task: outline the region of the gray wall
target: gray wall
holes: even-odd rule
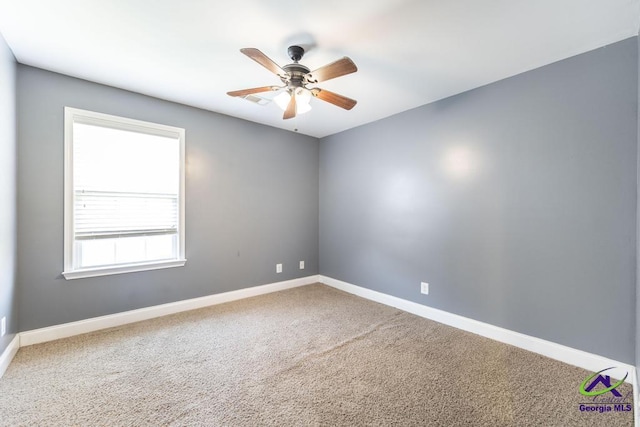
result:
[[[4,39],[0,33],[0,261],[0,318],[6,316],[7,320],[7,334],[0,339],[0,354],[4,351],[17,332],[17,310],[15,270],[16,233],[16,194],[15,190],[16,158],[15,80],[16,68],[15,60]]]
[[[636,336],[636,356],[635,360],[636,364],[636,383],[640,388],[640,251],[638,247],[638,242],[640,242],[640,176],[638,176],[637,193],[637,213],[636,236]],[[640,147],[640,40],[638,43],[638,83],[638,108],[637,112],[638,128],[637,136],[638,140],[638,147]],[[638,153],[638,169],[640,172],[640,153]],[[636,412],[640,409],[640,403],[636,402]],[[637,414],[635,419],[639,420],[640,418]],[[639,396],[638,391],[636,391],[636,396]]]
[[[127,310],[318,274],[318,179],[319,143],[316,139],[173,103],[25,66],[19,64],[17,77],[18,115],[18,258],[19,328],[23,331]],[[186,128],[187,173],[186,180],[186,248],[187,262],[186,267],[67,281],[61,275],[63,264],[63,106],[68,106]],[[275,274],[275,265],[280,262],[285,266],[282,274]],[[298,270],[299,260],[306,260],[306,270]]]
[[[635,267],[638,76],[638,38],[633,38],[321,140],[320,149],[320,272],[324,275],[509,329],[633,364],[635,349]],[[420,281],[430,282],[430,295],[420,295]]]

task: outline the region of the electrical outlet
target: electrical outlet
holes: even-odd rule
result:
[[[299,269],[302,270],[305,268],[305,260],[304,262],[303,260],[299,262]]]
[[[282,264],[277,264],[276,267],[276,273],[282,273]]]
[[[4,336],[6,333],[6,317],[2,317],[2,318],[0,321],[0,337]]]
[[[421,293],[424,294],[429,294],[429,283],[425,282],[421,282]]]

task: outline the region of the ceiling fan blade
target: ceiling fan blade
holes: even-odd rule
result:
[[[350,58],[344,57],[341,59],[333,62],[311,72],[306,75],[307,79],[310,83],[316,83],[326,81],[338,77],[352,73],[357,71],[357,67]]]
[[[228,95],[235,97],[243,97],[251,94],[258,93],[273,91],[278,89],[280,87],[274,86],[263,86],[265,87],[260,87],[240,90],[227,92]]]
[[[296,107],[295,91],[292,91],[290,100],[284,113],[283,118],[284,120],[292,118],[296,116],[296,111],[297,105]]]
[[[243,48],[239,50],[244,54],[264,67],[273,73],[280,76],[286,76],[286,72],[278,65],[263,53],[259,50],[255,48]]]
[[[347,110],[350,110],[356,105],[357,101],[330,91],[318,88],[314,88],[310,90],[313,96]]]

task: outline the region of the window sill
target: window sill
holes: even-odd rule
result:
[[[68,280],[84,278],[110,275],[126,273],[178,267],[184,266],[186,262],[186,258],[179,260],[174,260],[144,263],[132,264],[117,266],[113,266],[98,268],[91,268],[65,271],[62,273],[65,279]]]

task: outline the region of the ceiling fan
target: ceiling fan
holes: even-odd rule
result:
[[[273,99],[284,109],[283,119],[289,119],[310,110],[309,101],[312,96],[347,110],[351,109],[356,105],[357,101],[330,91],[316,87],[307,89],[307,85],[314,84],[352,73],[357,72],[357,67],[350,58],[345,57],[312,71],[307,67],[299,63],[306,51],[301,47],[296,45],[288,47],[288,53],[293,63],[281,67],[259,50],[255,48],[244,48],[239,50],[244,54],[278,76],[285,86],[266,86],[227,92],[227,94],[234,97],[246,97],[253,94],[274,91],[283,92]]]

